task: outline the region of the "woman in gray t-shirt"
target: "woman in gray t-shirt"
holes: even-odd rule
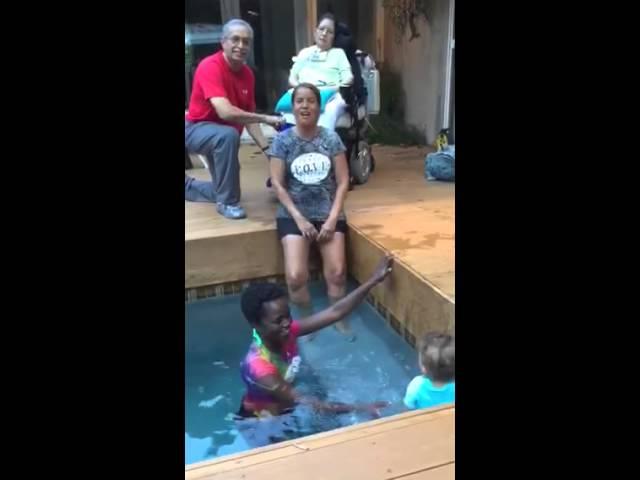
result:
[[[345,246],[346,220],[343,209],[344,202],[349,186],[349,174],[344,145],[337,134],[317,125],[320,114],[320,92],[312,84],[302,83],[295,87],[292,95],[293,111],[297,125],[279,134],[274,140],[269,153],[270,157],[271,180],[280,202],[276,216],[278,234],[283,245],[286,277],[291,302],[299,308],[302,317],[312,314],[309,291],[307,286],[309,250],[312,242],[317,243],[323,262],[323,272],[330,302],[334,303],[345,295],[346,283],[346,269]],[[346,323],[342,321],[335,326],[350,339],[354,338]]]

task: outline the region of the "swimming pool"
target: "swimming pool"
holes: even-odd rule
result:
[[[240,311],[239,294],[186,303],[185,388],[185,463],[189,464],[247,450],[257,446],[245,429],[252,427],[233,420],[245,388],[239,373],[239,364],[246,353],[251,340],[251,329]],[[384,400],[391,402],[391,406],[382,411],[383,417],[403,411],[402,398],[408,382],[419,373],[416,353],[384,320],[373,307],[364,302],[348,317],[358,338],[352,343],[346,342],[342,336],[330,327],[319,332],[312,342],[302,337],[299,342],[303,365],[296,383],[297,389],[331,401],[354,403]],[[285,420],[287,438],[295,438],[369,420],[366,414],[320,415],[298,408],[292,418]],[[324,284],[315,281],[311,286],[312,302],[316,310],[328,307]],[[349,282],[350,289],[355,288],[355,282]],[[297,313],[292,309],[294,319]]]

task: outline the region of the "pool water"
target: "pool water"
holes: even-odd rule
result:
[[[257,420],[237,422],[234,418],[245,390],[240,376],[239,365],[247,352],[251,339],[251,329],[240,310],[240,294],[186,303],[185,440],[185,463],[189,464],[245,450],[266,444],[363,422],[372,419],[370,415],[359,413],[335,415],[314,413],[306,407],[299,407],[291,414],[256,424]],[[394,331],[389,327],[375,309],[365,302],[350,315],[349,320],[357,337],[354,343],[348,343],[332,326],[321,330],[311,342],[301,336],[299,343],[302,365],[295,383],[295,389],[325,400],[349,403],[362,403],[383,400],[391,402],[391,406],[382,410],[382,417],[405,411],[402,400],[407,384],[419,372],[416,352]],[[328,307],[324,283],[317,282],[310,284],[314,311]],[[292,316],[296,318],[296,310],[292,307]],[[350,281],[350,290],[357,285]],[[266,428],[269,432],[255,433]]]

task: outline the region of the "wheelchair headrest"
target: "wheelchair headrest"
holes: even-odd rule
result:
[[[288,91],[284,93],[280,99],[279,99],[275,108],[275,112],[282,113],[289,112],[293,112],[292,97],[293,89],[289,89]],[[321,102],[320,109],[320,113],[324,112],[326,104],[333,98],[338,91],[338,88],[321,88],[320,91]]]

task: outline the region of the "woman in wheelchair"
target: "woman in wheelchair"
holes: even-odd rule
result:
[[[336,24],[334,16],[328,13],[321,17],[314,35],[316,43],[312,46],[302,49],[297,56],[290,72],[289,83],[292,88],[301,83],[309,83],[321,88],[321,114],[318,124],[323,127],[333,131],[337,120],[347,107],[346,103],[340,93],[339,88],[352,85],[354,79],[350,64],[343,49],[333,47],[336,31]],[[285,104],[290,102],[290,91],[283,98]]]
[[[307,317],[312,313],[309,290],[307,284],[309,276],[308,262],[311,243],[316,243],[322,258],[324,278],[330,303],[335,303],[346,294],[346,268],[345,245],[346,219],[343,208],[349,185],[349,173],[345,152],[345,147],[338,134],[319,125],[321,94],[313,84],[302,83],[293,88],[292,98],[295,127],[280,132],[275,138],[269,150],[271,179],[279,201],[276,217],[277,231],[284,250],[285,274],[291,302],[299,309],[298,316]],[[354,339],[345,320],[336,323],[336,328],[350,340]]]

